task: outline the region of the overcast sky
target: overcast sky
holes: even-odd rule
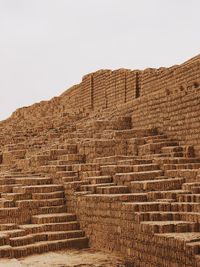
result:
[[[60,94],[70,86],[80,81],[82,76],[87,73],[101,69],[129,68],[134,69],[150,67],[168,66],[180,63],[200,53],[200,0],[194,0],[0,0],[0,119],[4,119],[12,113],[16,108],[28,105],[40,100],[47,99]]]

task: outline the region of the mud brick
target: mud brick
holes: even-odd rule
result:
[[[19,109],[8,119],[0,123],[0,257],[24,257],[34,253],[41,253],[69,248],[85,248],[89,245],[93,248],[118,253],[134,266],[143,267],[195,267],[199,266],[200,192],[200,157],[199,109],[200,101],[200,57],[198,56],[184,63],[167,68],[136,70],[101,70],[84,76],[80,83],[70,88],[60,96],[28,107]]]

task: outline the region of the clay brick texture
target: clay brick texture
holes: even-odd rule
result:
[[[90,247],[119,254],[128,266],[147,267],[200,267],[200,103],[200,55],[180,65],[164,68],[140,70],[101,70],[84,76],[81,82],[65,91],[61,96],[16,110],[8,120],[0,122],[0,258],[16,258],[38,253],[71,248],[80,249]]]

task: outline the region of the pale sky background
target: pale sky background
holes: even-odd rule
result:
[[[114,69],[123,67],[134,69],[150,67],[168,66],[181,63],[200,53],[200,0],[195,0],[0,0],[0,120],[8,117],[16,108],[28,105],[60,94],[67,88],[76,83],[80,82],[82,76],[95,70],[108,68]]]

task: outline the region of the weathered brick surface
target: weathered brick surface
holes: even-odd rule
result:
[[[0,123],[0,257],[18,257],[30,254],[71,247],[81,248],[87,246],[88,237],[90,246],[103,250],[118,252],[131,264],[140,267],[195,267],[199,267],[200,193],[200,140],[199,106],[200,60],[198,56],[182,65],[169,68],[138,70],[101,70],[84,76],[81,83],[72,87],[60,96],[16,111],[9,119]]]

